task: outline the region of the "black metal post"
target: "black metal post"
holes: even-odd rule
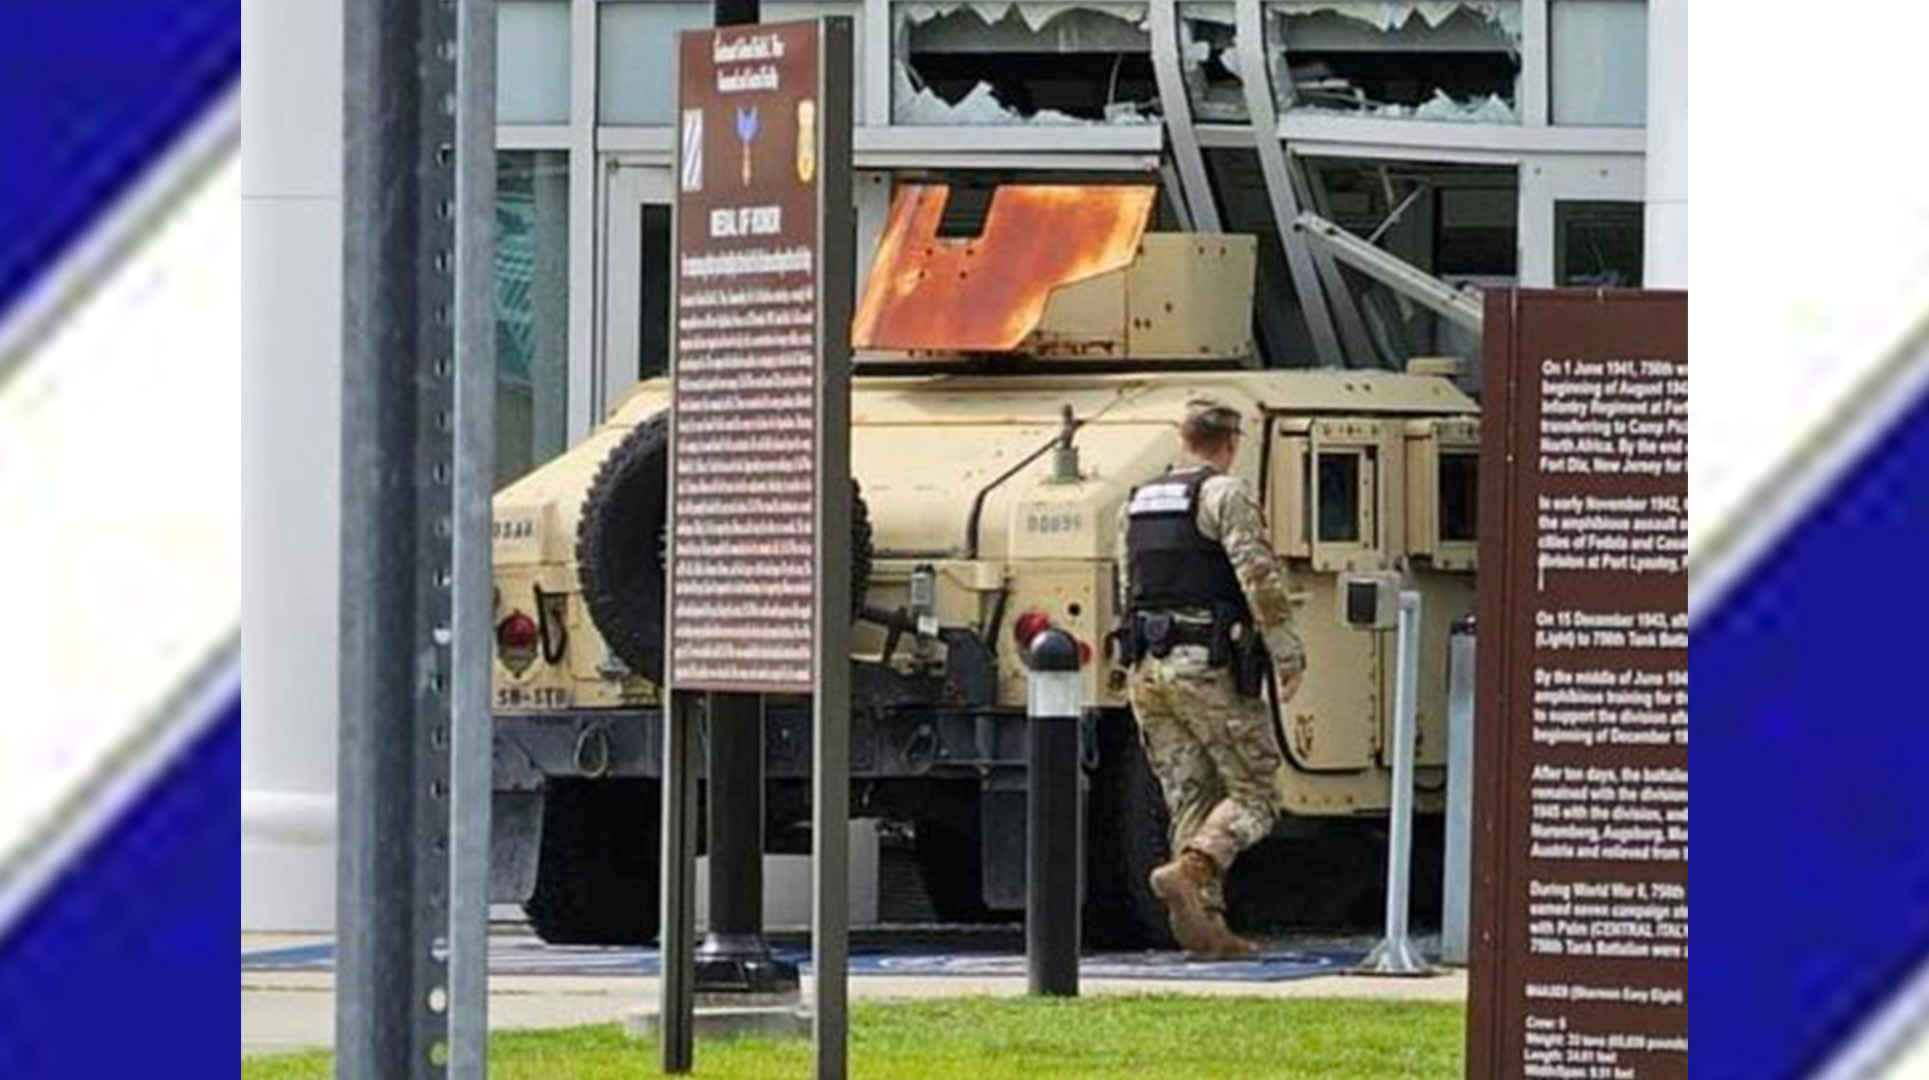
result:
[[[708,694],[709,712],[707,826],[709,866],[709,919],[705,938],[696,955],[696,992],[780,994],[798,990],[798,971],[794,965],[775,960],[763,935],[762,914],[763,883],[764,765],[763,698],[758,694]]]
[[[1028,988],[1031,995],[1077,996],[1078,990],[1081,843],[1079,813],[1079,721],[1081,712],[1078,644],[1065,632],[1050,628],[1040,633],[1030,646],[1027,811],[1028,822],[1026,932]]]

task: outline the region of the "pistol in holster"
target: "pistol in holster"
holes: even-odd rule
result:
[[[1250,623],[1240,621],[1228,621],[1222,634],[1215,634],[1215,640],[1224,637],[1226,659],[1236,692],[1242,697],[1261,697],[1272,660],[1261,635]]]
[[[1130,668],[1148,656],[1163,659],[1181,642],[1177,621],[1168,613],[1126,612],[1112,636],[1120,664]]]

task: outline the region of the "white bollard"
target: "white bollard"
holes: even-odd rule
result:
[[[1387,892],[1384,937],[1357,969],[1360,974],[1411,976],[1432,973],[1411,942],[1408,931],[1410,868],[1416,740],[1419,649],[1421,634],[1421,596],[1416,590],[1399,593],[1396,643],[1397,659]]]
[[[1476,637],[1471,616],[1455,626],[1449,640],[1448,703],[1448,767],[1441,959],[1444,964],[1466,966],[1470,958],[1472,810],[1474,777],[1475,671]]]

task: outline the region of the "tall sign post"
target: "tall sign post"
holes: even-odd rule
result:
[[[846,1066],[849,589],[849,327],[854,281],[851,178],[851,23],[843,17],[806,22],[720,27],[684,33],[680,40],[673,340],[664,779],[663,1069],[682,1074],[693,1064],[695,744],[691,702],[701,692],[809,695],[814,706],[813,929],[815,1074],[840,1079]]]
[[[1529,291],[1488,293],[1482,467],[1474,911],[1468,1077],[1672,1080],[1688,1076],[1688,634],[1686,548],[1687,299],[1684,293]]]
[[[437,5],[409,0],[349,0],[343,6],[343,168],[340,686],[337,904],[339,933],[335,1075],[343,1080],[478,1080],[487,1074],[487,967],[493,722],[488,703],[492,637],[490,539],[494,423],[495,5],[489,0]]]

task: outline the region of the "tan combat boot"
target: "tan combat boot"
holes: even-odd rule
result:
[[[1209,956],[1199,958],[1222,960],[1248,960],[1256,958],[1262,951],[1259,945],[1238,935],[1229,928],[1222,910],[1210,909],[1208,915],[1213,928],[1214,945]]]
[[[1150,888],[1166,906],[1172,931],[1181,946],[1194,957],[1212,957],[1224,944],[1221,935],[1223,923],[1216,924],[1205,905],[1207,887],[1219,875],[1218,866],[1207,856],[1190,848],[1182,851],[1171,861],[1153,870],[1149,877]]]

